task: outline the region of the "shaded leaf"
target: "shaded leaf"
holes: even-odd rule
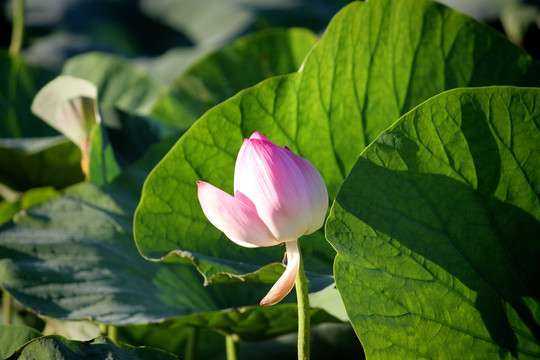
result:
[[[148,112],[160,93],[158,85],[142,70],[129,61],[118,56],[102,53],[92,52],[70,58],[64,65],[61,73],[65,75],[70,75],[88,80],[96,85],[98,89],[98,102],[101,108],[106,108],[115,107],[133,113],[143,114]]]
[[[31,104],[36,93],[47,83],[54,78],[54,74],[48,71],[27,63],[19,56],[11,57],[4,51],[0,51],[0,120],[0,138],[40,137],[57,135],[58,133],[31,113],[30,108]]]
[[[143,323],[200,312],[218,310],[239,304],[230,296],[228,301],[217,288],[203,288],[200,276],[191,266],[171,264],[159,264],[148,261],[141,257],[134,245],[131,233],[131,212],[122,206],[129,206],[137,201],[120,192],[106,193],[88,182],[67,189],[64,195],[15,216],[14,220],[1,228],[0,247],[0,278],[4,287],[20,302],[39,313],[62,319],[78,319],[87,318],[106,323],[119,324]],[[247,296],[246,292],[237,286],[226,290]],[[254,303],[258,300],[255,294],[247,297]]]
[[[311,342],[310,359],[315,360],[337,359],[344,360],[360,360],[365,359],[362,348],[349,324],[333,324],[330,323],[312,327],[311,332]],[[239,347],[239,357],[246,359],[269,359],[294,360],[298,359],[297,350],[297,334],[287,334],[267,341],[254,343],[241,343]]]
[[[361,155],[339,192],[327,223],[327,237],[338,252],[335,265],[335,279],[350,319],[370,359],[461,358],[540,358],[540,287],[537,280],[540,275],[540,134],[540,89],[491,87],[448,91],[427,101],[403,117],[374,141]]]
[[[0,202],[0,224],[4,223],[11,219],[15,214],[21,210],[29,208],[35,206],[44,202],[54,197],[58,196],[58,192],[54,188],[50,187],[40,187],[31,189],[22,194],[21,198],[14,201],[7,201],[7,200]]]
[[[332,199],[363,148],[401,115],[428,98],[450,88],[497,84],[520,84],[539,77],[539,64],[499,34],[467,17],[434,2],[406,0],[402,1],[375,0],[367,2],[354,2],[335,16],[323,37],[306,58],[301,72],[269,79],[212,108],[196,122],[156,167],[147,180],[135,218],[135,238],[139,249],[146,257],[171,261],[193,261],[209,282],[216,273],[222,278],[249,280],[255,271],[265,265],[282,260],[283,248],[246,249],[235,245],[209,223],[202,212],[197,198],[196,180],[204,180],[232,194],[235,159],[243,140],[257,130],[280,146],[285,146],[311,161],[322,174]],[[331,274],[334,254],[320,231],[301,240],[307,270],[317,274]]]
[[[187,326],[210,329],[220,332],[224,334],[234,335],[236,339],[243,341],[258,341],[297,331],[298,321],[297,307],[296,304],[282,304],[275,306],[268,306],[264,307],[256,306],[239,308],[234,310],[191,315],[180,318],[167,321],[163,325],[171,328]],[[341,321],[319,309],[311,309],[311,325],[315,326],[322,323],[333,322],[337,323]]]
[[[107,129],[107,133],[113,148],[115,156],[119,164],[124,167],[132,163],[141,157],[153,145],[158,143],[174,134],[176,138],[179,138],[181,132],[175,127],[164,123],[148,116],[134,114],[118,109],[102,109],[101,112]]]
[[[18,347],[35,338],[42,336],[40,332],[32,328],[26,326],[20,325],[0,325],[0,358],[5,359],[12,355]]]
[[[24,359],[54,359],[58,360],[85,359],[92,358],[118,360],[172,360],[179,359],[175,356],[162,350],[145,347],[137,347],[121,344],[117,344],[105,337],[99,337],[93,340],[83,342],[70,340],[60,336],[52,335],[38,338],[31,341],[19,349],[9,360]]]
[[[53,137],[16,139],[0,139],[0,182],[5,184],[17,191],[24,191],[36,187],[51,186],[60,189],[80,181],[84,178],[81,168],[81,152],[76,145],[62,136]]]

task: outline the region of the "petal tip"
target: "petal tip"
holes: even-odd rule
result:
[[[256,131],[257,132],[255,132],[250,136],[249,140],[256,139],[264,139],[264,137],[261,133]]]
[[[274,303],[269,302],[269,300],[265,300],[266,298],[262,300],[261,299],[260,306],[270,306],[276,304]]]

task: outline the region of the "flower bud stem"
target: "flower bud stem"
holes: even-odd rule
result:
[[[14,56],[19,54],[22,46],[24,33],[24,0],[14,0],[12,3],[13,9],[13,13],[12,24],[13,22],[11,42],[8,50],[10,56]]]
[[[300,264],[296,279],[295,286],[297,295],[298,311],[298,360],[309,360],[310,356],[310,309],[307,282],[302,257],[300,252]]]

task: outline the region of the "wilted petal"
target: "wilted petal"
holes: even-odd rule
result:
[[[273,286],[265,297],[261,300],[260,305],[263,306],[276,304],[284,298],[291,290],[294,285],[299,268],[300,262],[300,255],[297,240],[286,242],[287,263],[287,267],[285,271]]]
[[[309,189],[304,176],[294,160],[289,155],[289,151],[274,144],[259,133],[254,133],[250,140],[245,140],[240,150],[236,163],[234,181],[235,190],[239,190],[252,200],[260,217],[271,231],[275,238],[281,241],[293,240],[305,234],[306,230],[310,228],[312,220],[310,205],[310,198]]]
[[[198,198],[204,213],[208,219],[214,226],[220,230],[231,240],[239,245],[246,247],[254,247],[273,246],[278,244],[278,243],[262,220],[260,219],[252,202],[244,195],[238,192],[236,198],[230,195],[218,188],[206,182],[198,181]]]

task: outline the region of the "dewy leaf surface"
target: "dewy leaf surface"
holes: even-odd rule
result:
[[[540,358],[540,241],[540,107],[540,89],[489,87],[474,89],[458,89],[443,93],[425,102],[407,114],[381,135],[362,153],[339,192],[327,222],[327,237],[338,252],[335,265],[335,279],[350,319],[365,349],[369,359]]]
[[[499,34],[467,17],[434,2],[374,0],[365,3],[357,2],[348,6],[335,16],[323,37],[308,55],[300,72],[267,80],[211,109],[185,134],[148,177],[135,218],[135,237],[140,252],[149,258],[179,261],[177,256],[169,255],[173,250],[185,260],[193,260],[208,280],[216,274],[240,274],[254,271],[270,262],[281,261],[284,250],[276,247],[264,249],[243,249],[234,244],[213,227],[204,216],[197,199],[196,180],[204,180],[232,194],[234,165],[243,140],[257,130],[279,145],[286,146],[312,162],[321,172],[332,199],[363,148],[401,115],[428,98],[450,88],[499,84],[523,84],[538,77],[538,63]],[[301,240],[307,271],[330,275],[334,254],[320,231]]]

